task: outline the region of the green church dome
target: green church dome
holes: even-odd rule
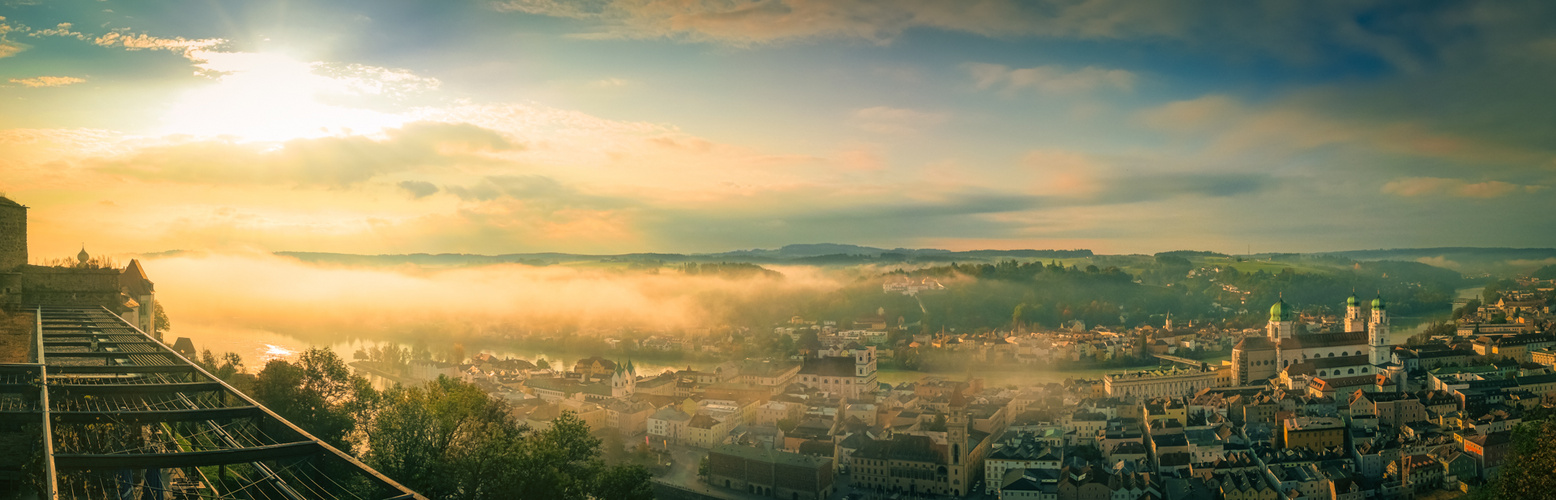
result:
[[[1281,299],[1270,307],[1270,321],[1275,322],[1292,321],[1294,314],[1292,308]]]
[[[1380,295],[1371,302],[1371,308],[1374,310],[1385,310],[1385,303]]]
[[[1359,300],[1353,293],[1347,300],[1347,307],[1356,307],[1360,305]]]

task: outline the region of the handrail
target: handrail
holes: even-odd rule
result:
[[[40,386],[40,410],[42,426],[41,430],[44,456],[43,465],[45,469],[46,478],[42,483],[44,490],[44,499],[55,500],[59,499],[53,447],[52,445],[53,435],[51,423],[50,406],[46,364],[43,341],[43,332],[42,309],[40,305],[35,311],[36,330],[35,335],[37,351],[36,360],[39,364],[38,379]]]

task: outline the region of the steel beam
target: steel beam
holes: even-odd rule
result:
[[[55,468],[62,469],[185,468],[224,465],[301,458],[320,455],[326,451],[312,440],[234,449],[184,452],[100,455],[96,454],[54,454]]]

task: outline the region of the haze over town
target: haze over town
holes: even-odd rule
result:
[[[185,380],[252,397],[360,471],[393,479],[318,491],[445,498],[941,498],[1488,498],[1556,488],[1524,472],[1556,468],[1556,452],[1532,444],[1556,439],[1556,216],[1555,2],[1131,2],[1111,0],[832,1],[511,0],[475,1],[0,1],[0,344],[18,366],[81,356],[118,371],[139,366],[90,330],[107,324],[204,371]],[[491,432],[450,444],[407,439],[401,423],[470,419]],[[242,480],[188,466],[166,476],[191,493],[244,496]],[[140,472],[111,486],[80,485],[83,496],[161,492],[160,473]],[[199,430],[149,426],[109,433],[156,437],[185,453]],[[798,467],[784,480],[743,471]],[[245,474],[281,481],[257,460]]]

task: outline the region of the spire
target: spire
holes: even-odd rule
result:
[[[84,248],[84,244],[83,243],[81,250],[77,255],[78,265],[85,266],[89,260],[90,256]]]

